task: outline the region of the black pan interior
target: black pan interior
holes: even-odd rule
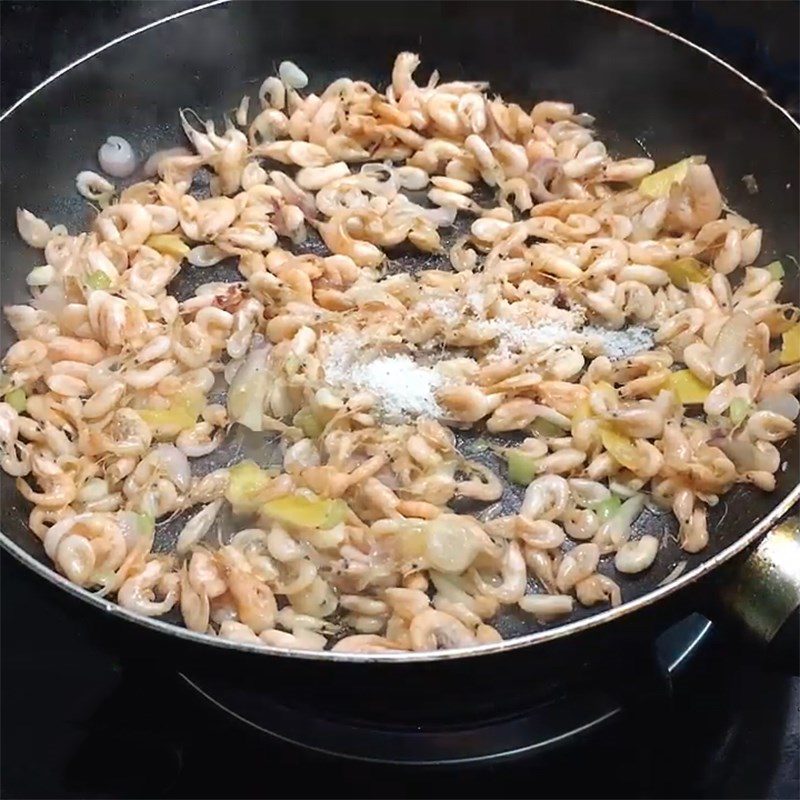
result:
[[[38,258],[16,235],[13,208],[23,205],[52,222],[65,222],[72,232],[86,225],[92,212],[74,191],[74,177],[81,169],[93,169],[97,147],[109,134],[125,135],[143,155],[183,141],[176,110],[185,106],[220,120],[223,113],[235,108],[244,91],[254,96],[263,78],[287,57],[299,63],[311,77],[310,90],[318,90],[342,75],[386,85],[395,53],[405,49],[420,52],[423,64],[417,77],[424,78],[436,67],[446,79],[490,79],[494,91],[527,107],[544,98],[566,99],[596,117],[600,134],[615,156],[648,154],[664,165],[692,153],[707,155],[730,206],[764,227],[765,241],[760,263],[781,257],[787,268],[786,299],[798,299],[797,263],[786,258],[798,256],[798,139],[796,126],[753,87],[727,68],[672,37],[602,8],[580,3],[327,3],[237,3],[198,10],[125,40],[67,72],[29,98],[2,123],[0,242],[2,246],[1,303],[27,302],[25,276]],[[798,445],[795,438],[783,446],[788,469],[778,474],[778,488],[772,495],[738,487],[711,514],[712,544],[702,553],[688,558],[689,569],[728,547],[785,498],[797,484]],[[38,542],[26,528],[28,510],[9,477],[2,474],[2,533],[37,560],[48,563]],[[656,564],[647,574],[621,582],[627,600],[650,592],[684,556],[667,536]],[[537,631],[536,623],[511,614],[499,624],[506,636]],[[674,531],[669,516],[644,514],[640,526],[660,534]],[[751,196],[742,181],[744,175],[755,175],[759,191]],[[0,352],[14,340],[3,320]],[[394,268],[421,266],[407,256],[396,259]],[[194,283],[215,279],[209,269]]]

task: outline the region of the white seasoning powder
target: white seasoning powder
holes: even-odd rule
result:
[[[474,314],[480,317],[485,316],[486,306],[486,300],[481,292],[470,292],[466,298],[467,305]]]
[[[513,353],[545,350],[551,347],[581,344],[581,338],[575,330],[571,319],[554,319],[532,324],[522,324],[508,319],[493,319],[482,324],[482,328],[496,336],[495,349],[490,358],[505,358]]]
[[[497,333],[499,341],[498,346],[505,350],[521,350],[531,347],[546,347],[563,344],[569,337],[572,332],[568,326],[562,322],[549,322],[538,325],[522,325],[507,320],[499,319],[487,323],[492,331]]]
[[[324,371],[326,379],[329,385],[336,386],[347,383],[354,366],[357,354],[363,343],[359,336],[352,334],[324,336],[324,342],[327,352],[324,364]]]
[[[440,417],[444,412],[435,399],[435,392],[448,382],[446,375],[435,367],[419,365],[409,354],[378,357],[364,363],[359,359],[365,344],[365,340],[354,332],[324,338],[327,352],[323,367],[327,383],[333,388],[346,387],[369,392],[375,396],[380,410],[389,417]],[[542,318],[533,323],[502,318],[481,321],[479,326],[496,337],[490,359],[505,358],[515,353],[546,350],[553,347],[590,346],[596,353],[598,349],[613,361],[654,348],[653,332],[641,325],[619,330],[611,330],[596,326],[580,327],[583,321],[578,313],[566,313]],[[434,298],[423,305],[444,319],[451,319],[459,314],[456,305],[448,298]]]
[[[633,326],[619,330],[611,330],[596,326],[586,326],[581,333],[587,339],[599,339],[603,352],[609,359],[614,360],[623,359],[644,351],[653,349],[654,345],[653,332],[644,326]]]
[[[445,378],[436,369],[418,365],[409,355],[397,355],[389,357],[380,357],[369,363],[356,366],[348,377],[351,384],[375,395],[382,410],[388,415],[438,417],[444,413],[435,399],[435,391],[445,384]]]
[[[460,306],[460,301],[456,298],[438,298],[423,302],[418,305],[419,310],[424,310],[446,322],[453,323],[457,322],[461,319]]]
[[[419,365],[408,355],[382,356],[365,363],[359,363],[358,356],[365,342],[355,334],[344,334],[324,337],[327,353],[324,364],[326,382],[332,387],[346,387],[369,392],[375,396],[382,412],[390,416],[415,416],[438,417],[444,413],[435,400],[435,391],[447,382],[446,377],[434,368]]]

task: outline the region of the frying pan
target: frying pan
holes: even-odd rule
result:
[[[183,141],[176,109],[189,106],[203,116],[217,116],[236,106],[244,90],[252,94],[283,58],[298,62],[311,77],[310,91],[346,74],[385,86],[395,53],[405,49],[421,53],[424,70],[438,69],[448,79],[489,79],[495,92],[524,106],[545,98],[566,99],[597,118],[600,135],[616,157],[652,154],[658,164],[671,163],[688,154],[706,153],[730,206],[765,228],[761,262],[798,255],[798,126],[757,85],[702,49],[640,20],[591,3],[293,4],[218,1],[184,11],[114,40],[50,77],[2,116],[1,292],[3,305],[28,301],[25,277],[38,258],[16,235],[13,210],[17,205],[76,230],[89,222],[87,207],[74,192],[74,175],[92,167],[98,144],[111,134],[124,135],[143,156]],[[506,638],[503,642],[464,650],[400,654],[301,653],[237,644],[187,631],[171,620],[142,618],[67,581],[53,570],[38,541],[27,528],[28,509],[8,476],[2,475],[1,545],[29,569],[55,586],[65,603],[71,594],[91,627],[109,631],[132,650],[173,658],[252,675],[313,676],[326,663],[326,681],[348,683],[359,662],[373,665],[382,680],[413,668],[415,675],[436,676],[437,691],[468,662],[473,681],[495,679],[502,656],[505,669],[531,675],[532,665],[566,658],[577,664],[592,648],[636,636],[705,602],[711,573],[724,576],[726,602],[758,637],[770,640],[800,600],[800,560],[796,528],[773,529],[798,499],[798,439],[781,446],[788,469],[777,474],[777,488],[768,494],[740,485],[709,513],[710,544],[701,554],[685,555],[675,545],[672,517],[646,512],[637,523],[641,532],[654,532],[665,542],[652,569],[631,578],[617,575],[626,602],[616,609],[582,610],[563,624],[541,625],[525,615],[507,611],[494,623]],[[786,298],[798,298],[798,271],[787,269]],[[0,335],[0,352],[14,340],[5,320]],[[755,175],[759,193],[749,194],[741,177]],[[682,575],[664,582],[680,561],[686,562]],[[211,271],[203,271],[202,282],[214,279]],[[408,256],[396,263],[414,268]],[[511,486],[504,501],[514,502]]]

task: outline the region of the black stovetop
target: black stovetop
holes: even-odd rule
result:
[[[675,679],[672,694],[660,690],[575,742],[538,754],[480,766],[430,767],[380,765],[335,759],[295,747],[248,728],[209,703],[176,674],[160,666],[156,651],[135,662],[118,659],[97,641],[84,616],[79,622],[53,592],[42,592],[39,583],[11,558],[0,558],[2,614],[2,796],[10,798],[245,797],[305,797],[574,798],[797,798],[798,792],[798,718],[800,681],[763,669],[711,633]],[[620,653],[620,668],[632,670],[632,652]]]
[[[558,797],[797,798],[800,793],[798,745],[800,681],[768,671],[710,632],[674,680],[672,693],[664,686],[579,740],[541,754],[482,766],[400,767],[344,761],[312,753],[246,728],[208,703],[179,676],[159,664],[157,651],[133,663],[106,650],[90,628],[4,552],[0,558],[0,796],[12,798],[198,797]],[[0,2],[2,30],[1,107],[6,108],[34,84],[75,57],[125,31],[194,3],[182,2],[20,3]],[[616,3],[693,39],[738,65],[793,111],[797,109],[797,3],[655,3]],[[621,653],[620,664],[630,666],[631,653]]]

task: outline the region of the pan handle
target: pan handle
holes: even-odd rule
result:
[[[767,533],[745,559],[735,564],[723,578],[717,589],[714,618],[739,637],[756,644],[758,649],[766,650],[767,660],[797,675],[800,664],[800,548],[800,516],[792,516],[783,521]]]

